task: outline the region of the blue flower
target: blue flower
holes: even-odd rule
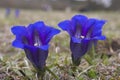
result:
[[[78,65],[80,64],[80,58],[91,48],[92,44],[94,44],[99,40],[105,40],[106,37],[102,35],[102,28],[106,21],[104,20],[100,20],[92,18],[87,18],[86,16],[82,15],[76,15],[70,20],[66,20],[59,23],[58,26],[63,30],[68,32],[70,36],[70,49],[72,53],[71,56],[72,54],[72,58],[73,64]]]
[[[15,17],[18,18],[20,14],[20,10],[18,9],[16,9],[15,12]]]
[[[32,63],[34,67],[40,70],[42,70],[46,64],[46,60],[48,55],[49,43],[53,36],[59,33],[61,31],[59,30],[49,26],[45,25],[44,22],[40,21],[29,25],[28,27],[22,26],[16,26],[12,27],[11,32],[12,30],[12,32],[16,37],[17,38],[13,41],[12,45],[15,47],[19,48],[24,49],[25,52],[27,57],[31,63]]]
[[[6,11],[5,16],[8,17],[10,15],[11,11],[11,9],[10,8],[6,8]]]

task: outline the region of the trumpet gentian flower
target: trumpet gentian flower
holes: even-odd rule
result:
[[[20,14],[20,10],[18,9],[16,9],[15,12],[15,17],[18,18]]]
[[[26,56],[33,65],[36,68],[40,70],[41,70],[45,67],[46,63],[46,60],[48,55],[49,43],[53,36],[59,33],[61,31],[59,30],[49,26],[45,25],[44,22],[40,21],[35,23],[28,25],[30,26],[24,27],[26,26],[16,26],[12,27],[11,32],[12,30],[12,32],[16,37],[17,38],[13,41],[12,45],[15,47],[19,48],[24,49]]]
[[[70,49],[72,53],[71,55],[72,57],[73,64],[78,65],[80,64],[80,60],[83,55],[91,48],[92,44],[94,44],[99,40],[105,40],[105,36],[102,35],[102,28],[105,23],[105,20],[100,20],[92,18],[87,18],[86,16],[82,15],[76,15],[70,20],[66,20],[59,23],[58,26],[63,30],[67,31],[69,33],[70,37]]]
[[[5,16],[8,17],[10,15],[11,11],[11,9],[10,8],[6,8],[6,12]]]

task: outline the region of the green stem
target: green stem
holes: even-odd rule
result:
[[[93,44],[90,52],[90,55],[93,60],[95,57],[95,46]]]
[[[37,72],[37,76],[38,80],[44,80],[45,71],[45,67],[43,70],[38,70]]]
[[[72,67],[72,71],[75,72],[76,72],[77,66],[73,65]]]
[[[51,76],[52,75],[57,79],[55,80],[59,80],[58,76],[51,71],[48,67],[45,67],[45,68],[50,74],[51,72]]]

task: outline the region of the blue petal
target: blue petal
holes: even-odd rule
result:
[[[41,40],[42,45],[47,45],[53,36],[59,33],[60,31],[60,30],[53,28],[49,26],[46,26],[43,21],[38,21],[40,22],[37,22],[28,26],[29,32],[30,30],[32,37],[33,35],[33,40],[36,35],[34,34],[35,32],[33,31],[38,31],[36,32],[40,35],[38,35],[40,42]]]
[[[92,39],[101,40],[105,40],[107,38],[104,36],[97,36]]]
[[[43,21],[40,21],[33,23],[34,26],[38,28],[40,27],[44,27],[44,22]]]
[[[93,33],[95,34],[91,34],[91,38],[95,37],[96,36],[101,36],[102,34],[102,30],[98,30],[100,31]]]
[[[82,29],[84,28],[85,24],[88,19],[86,16],[82,15],[74,15],[76,16],[72,17],[72,22],[74,23],[74,27],[78,27]],[[79,24],[79,26],[76,25]]]
[[[27,28],[30,34],[30,35],[34,35],[34,31],[36,30],[42,33],[44,26],[45,26],[43,21],[40,21],[36,22],[32,24],[30,24]]]
[[[85,24],[87,21],[87,17],[82,15],[74,15],[76,16],[72,17],[72,22],[75,29],[74,30],[75,33],[74,36],[78,36],[82,35],[82,30],[83,32]]]
[[[27,31],[25,27],[23,26],[13,26],[11,29],[12,33],[15,35],[20,35],[18,36],[22,35],[20,36],[24,35],[27,35]]]
[[[75,43],[81,43],[81,39],[74,37],[72,37],[72,41]]]
[[[87,36],[87,35],[91,34],[91,33],[96,21],[98,20],[91,18],[89,19],[88,19],[83,29],[82,34],[83,36]]]
[[[75,25],[78,23],[82,26],[80,27],[84,27],[84,26],[88,18],[86,16],[82,15],[74,15],[76,16],[72,17],[72,21],[76,24]]]
[[[27,27],[28,30],[31,36],[33,43],[34,45],[35,41],[35,37],[37,37],[39,41],[40,41],[43,45],[45,41],[44,37],[45,33],[44,35],[45,29],[45,25],[43,21],[38,21],[38,22],[31,24]],[[37,32],[37,36],[36,34]],[[42,39],[44,40],[41,40]]]
[[[73,36],[75,32],[74,27],[71,21],[67,20],[61,22],[57,25],[63,30],[64,30],[68,32],[70,36]]]
[[[27,29],[23,26],[15,26],[11,28],[12,33],[15,35],[16,35],[16,39],[14,40],[12,44],[14,47],[21,48],[23,49],[24,45],[24,44],[28,44],[29,43],[27,39],[28,37]]]
[[[47,25],[46,30],[47,33],[47,30],[49,30],[48,33],[45,34],[47,35],[46,40],[46,44],[49,43],[49,42],[52,38],[53,36],[61,32],[60,31],[60,30],[50,27],[48,27]]]
[[[89,38],[80,38],[72,37],[71,39],[73,43],[82,43],[84,41],[89,41],[91,39]]]
[[[41,29],[42,31],[42,27],[43,29],[45,25],[43,21],[39,21],[37,22],[36,22],[33,24],[34,28],[40,30]]]
[[[102,29],[103,25],[107,22],[104,20],[99,20],[99,22],[98,20],[94,26],[92,35],[93,34],[96,32],[97,32]]]
[[[24,49],[24,44],[18,40],[14,40],[12,44],[12,46],[19,48],[20,48]]]
[[[48,50],[49,46],[50,45],[42,45],[44,46],[39,46],[40,49],[44,50]]]

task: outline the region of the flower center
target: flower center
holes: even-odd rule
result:
[[[34,40],[34,46],[41,46],[42,44],[40,40],[38,32],[36,30]]]
[[[83,39],[86,37],[81,35],[80,38]]]
[[[36,41],[34,44],[34,46],[41,46],[41,45],[40,41]]]
[[[76,38],[83,39],[85,38],[85,36],[79,35],[75,35]]]

